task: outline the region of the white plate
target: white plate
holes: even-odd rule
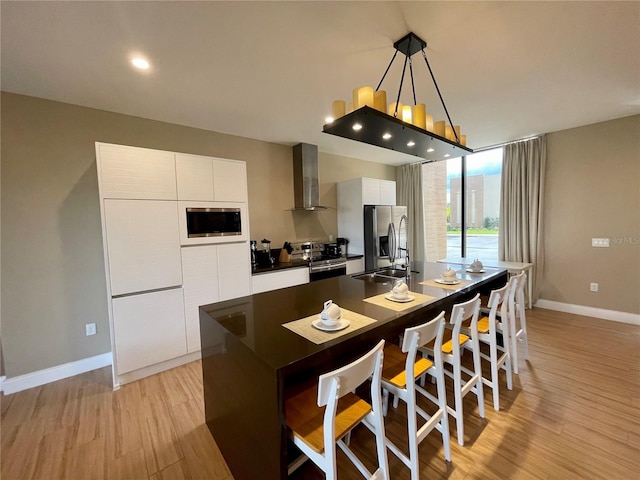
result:
[[[396,302],[403,303],[410,302],[415,300],[415,297],[408,295],[407,297],[403,298],[397,298],[391,294],[387,294],[386,296],[385,294],[385,299]]]
[[[461,283],[459,279],[453,280],[445,280],[437,278],[437,279],[433,280],[437,283],[448,285],[453,285]]]
[[[471,273],[484,273],[487,271],[484,269],[476,270],[470,269],[466,269],[466,272]]]
[[[349,320],[344,319],[340,320],[336,325],[332,326],[326,326],[319,317],[318,319],[312,321],[313,327],[323,331],[338,331],[347,328],[350,324]]]

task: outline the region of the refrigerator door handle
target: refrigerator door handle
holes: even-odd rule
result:
[[[396,242],[395,227],[392,221],[389,225],[388,229],[389,249],[389,260],[393,266],[395,262],[396,258]]]

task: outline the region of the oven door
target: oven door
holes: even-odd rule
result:
[[[314,264],[310,265],[310,280],[311,282],[333,277],[344,275],[346,275],[346,262],[339,262],[335,263],[326,263]]]

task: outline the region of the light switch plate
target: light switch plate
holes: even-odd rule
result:
[[[86,336],[91,336],[96,334],[96,325],[95,323],[85,324],[86,334]]]
[[[592,247],[609,247],[609,238],[592,238]]]

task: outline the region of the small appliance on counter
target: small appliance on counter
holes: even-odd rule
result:
[[[324,243],[323,248],[322,255],[326,258],[341,258],[341,246],[336,243]]]
[[[253,240],[250,240],[251,261],[251,265],[253,269],[257,266],[257,241]]]
[[[264,239],[260,241],[262,245],[262,250],[257,251],[256,254],[257,266],[262,267],[268,267],[274,265],[275,259],[271,255],[271,249],[270,244],[271,244],[270,240]]]
[[[340,251],[342,257],[347,258],[348,256],[348,246],[349,240],[345,238],[341,237],[336,238],[336,243]]]

